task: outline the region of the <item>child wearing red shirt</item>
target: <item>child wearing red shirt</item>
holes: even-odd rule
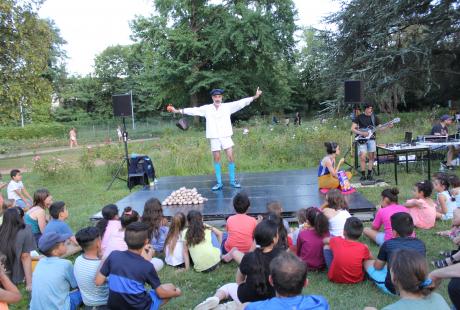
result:
[[[233,205],[237,214],[230,216],[227,220],[226,227],[227,233],[224,235],[222,245],[222,253],[224,254],[231,251],[234,248],[243,253],[249,252],[253,244],[253,235],[256,224],[256,219],[246,214],[250,206],[249,198],[246,193],[240,191],[233,199]]]
[[[324,238],[325,247],[324,250],[324,255],[328,269],[328,277],[331,282],[352,284],[360,282],[364,280],[364,262],[372,258],[372,255],[366,245],[357,241],[360,237],[363,231],[363,224],[357,217],[351,217],[346,220],[344,228],[344,238],[340,237]]]

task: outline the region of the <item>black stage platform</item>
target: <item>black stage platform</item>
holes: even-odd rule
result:
[[[146,200],[153,197],[157,198],[162,201],[174,191],[181,187],[196,188],[201,195],[209,199],[204,204],[192,206],[164,206],[163,211],[165,216],[169,217],[180,211],[186,213],[191,210],[199,210],[206,220],[214,220],[223,219],[235,213],[232,204],[232,197],[240,191],[245,191],[250,198],[251,206],[248,213],[253,215],[265,213],[267,203],[276,200],[282,203],[284,210],[283,217],[293,217],[298,209],[313,206],[319,206],[323,203],[324,195],[319,192],[317,184],[317,170],[312,168],[307,170],[294,170],[259,173],[239,173],[238,178],[242,185],[242,189],[233,189],[228,184],[228,177],[224,176],[224,187],[222,191],[212,192],[211,188],[215,183],[214,175],[200,176],[173,176],[160,178],[154,187],[142,189],[127,196],[116,203],[121,212],[127,206],[131,206],[141,214]],[[355,192],[344,196],[349,205],[351,213],[375,211],[375,207],[359,193]],[[92,217],[93,220],[101,217],[100,212]]]

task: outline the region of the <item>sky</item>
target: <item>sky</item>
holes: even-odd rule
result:
[[[94,58],[106,48],[116,44],[124,45],[133,43],[130,39],[131,30],[128,23],[137,16],[150,16],[153,12],[153,0],[46,0],[40,9],[39,14],[42,18],[52,19],[60,30],[62,38],[68,43],[63,47],[67,52],[67,69],[70,74],[86,75],[94,71]],[[322,17],[339,9],[341,5],[335,0],[294,0],[299,14],[298,26],[314,26],[323,30],[327,25],[321,23]]]

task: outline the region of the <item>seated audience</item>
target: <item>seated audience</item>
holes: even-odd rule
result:
[[[323,239],[329,236],[329,224],[328,220],[322,212],[317,208],[311,207],[306,210],[306,221],[298,236],[297,245],[297,254],[306,265],[308,270],[323,270],[326,265],[323,253]]]
[[[245,253],[249,252],[253,245],[253,234],[257,223],[255,218],[247,215],[247,212],[250,206],[250,200],[246,193],[240,191],[233,199],[233,206],[237,214],[231,216],[227,219],[226,226],[227,233],[223,233],[222,252],[224,255],[232,250],[238,250],[241,252]]]
[[[32,281],[32,295],[30,305],[30,310],[39,310],[43,309],[56,310],[77,310],[82,302],[79,290],[71,291],[72,288],[77,288],[77,283],[74,276],[72,263],[68,260],[59,257],[67,252],[65,242],[71,235],[61,235],[54,232],[45,233],[40,239],[38,245],[40,252],[46,256],[40,259],[34,271]]]
[[[402,249],[395,252],[390,267],[390,271],[392,275],[392,281],[400,297],[400,300],[383,308],[382,310],[416,309],[419,310],[430,310],[434,309],[441,310],[449,310],[451,309],[444,299],[440,294],[433,292],[432,280],[428,278],[428,268],[425,257],[416,251],[411,249]]]
[[[244,255],[237,271],[236,279],[236,283],[229,283],[217,289],[213,297],[210,297],[196,307],[195,310],[210,309],[217,306],[220,301],[231,298],[238,303],[242,303],[267,299],[275,296],[275,292],[268,279],[270,262],[281,253],[285,251],[277,247],[278,237],[278,224],[270,220],[265,219],[256,226],[254,233],[254,238],[257,246],[255,250]]]
[[[222,232],[216,228],[210,226],[203,223],[202,215],[199,211],[191,210],[187,215],[188,227],[183,231],[184,249],[185,268],[187,271],[190,267],[190,263],[189,252],[194,265],[194,269],[199,272],[206,272],[214,270],[221,260],[221,252]]]
[[[324,254],[329,271],[328,272],[328,277],[331,282],[352,284],[362,282],[364,279],[364,263],[373,257],[366,245],[358,241],[363,231],[363,224],[357,217],[351,217],[346,220],[344,228],[344,237],[339,237],[325,238],[324,241],[325,245]]]
[[[125,230],[127,226],[131,223],[139,221],[139,216],[138,212],[130,207],[125,207],[122,214],[120,218],[120,222],[121,224],[120,228],[116,231],[111,232],[109,239],[107,242],[107,246],[103,253],[103,259],[109,256],[111,252],[115,250],[124,251],[128,249],[128,247],[125,241]]]
[[[167,235],[169,230],[168,223],[167,219],[163,216],[163,212],[161,202],[155,198],[151,198],[145,203],[141,221],[145,223],[149,226],[149,234],[151,239],[151,243],[154,249],[158,253],[163,252],[165,241]]]
[[[162,285],[155,269],[150,262],[154,254],[154,250],[150,243],[150,238],[147,224],[139,222],[134,222],[126,227],[125,238],[128,250],[124,251],[113,251],[104,262],[99,272],[97,273],[95,281],[96,285],[103,285],[108,281],[109,292],[108,305],[109,309],[117,310],[132,309],[157,309],[162,305],[168,302],[171,298],[181,296],[181,290],[170,283]],[[148,292],[145,287],[146,284],[153,288]]]
[[[392,238],[391,216],[396,213],[401,212],[407,212],[408,214],[408,209],[404,206],[398,204],[398,197],[399,191],[396,187],[391,189],[386,189],[381,192],[381,203],[371,227],[372,228],[364,227],[364,235],[365,235],[380,246],[386,241]],[[378,232],[383,225],[384,232]]]
[[[7,272],[3,264],[0,262],[0,310],[8,310],[8,304],[13,304],[18,303],[21,299],[21,294],[17,287],[11,281],[7,275]],[[5,260],[4,259],[4,256],[0,252],[0,261]]]
[[[413,235],[414,226],[412,218],[407,212],[399,212],[391,215],[391,224],[393,231],[393,238],[384,242],[380,249],[376,261],[366,261],[366,271],[371,279],[375,282],[378,287],[386,293],[396,294],[395,288],[391,280],[391,274],[388,270],[386,265],[391,265],[393,256],[396,251],[402,249],[413,249],[425,257],[426,255],[426,250],[424,242],[410,235]]]
[[[32,199],[30,195],[26,189],[22,181],[22,175],[19,169],[14,169],[10,171],[11,180],[8,185],[7,189],[8,199],[15,199],[15,205],[23,209],[29,209],[32,205]]]
[[[69,216],[68,209],[63,201],[57,201],[53,202],[49,208],[49,211],[51,219],[48,223],[45,228],[45,233],[51,232],[55,232],[61,235],[65,234],[71,236],[66,242],[66,247],[67,251],[63,257],[69,256],[81,251],[81,249],[77,242],[72,230],[66,222]]]
[[[174,267],[181,268],[185,267],[184,250],[184,246],[183,231],[186,225],[186,218],[183,212],[178,212],[173,216],[168,234],[165,241],[165,260],[166,264]]]
[[[35,190],[33,202],[33,207],[29,209],[25,215],[24,220],[26,224],[30,226],[35,239],[37,244],[42,234],[44,233],[47,221],[46,216],[46,211],[52,203],[52,197],[46,188]]]
[[[14,207],[5,211],[3,223],[0,227],[0,252],[4,254],[6,258],[4,263],[12,282],[17,285],[21,283],[25,280],[26,290],[30,291],[32,287],[32,260],[30,252],[36,250],[36,246],[34,238],[29,226],[25,225],[21,213],[23,216],[23,210],[18,207]]]
[[[297,241],[299,233],[303,230],[306,222],[307,221],[306,216],[306,209],[304,208],[302,208],[298,210],[296,214],[298,225],[299,226],[291,230],[293,231],[287,235],[291,237],[293,242],[293,246],[296,247],[296,253],[297,251]]]
[[[285,220],[283,219],[282,214],[282,213],[284,210],[282,206],[281,202],[277,201],[272,201],[268,203],[266,207],[267,211],[267,213],[274,213],[283,220],[283,224],[287,232],[291,231],[290,230],[289,223]]]
[[[308,286],[307,271],[304,264],[301,263],[299,259],[290,253],[284,252],[274,258],[270,264],[270,272],[269,281],[276,291],[276,297],[267,300],[248,303],[245,305],[245,309],[250,310],[288,309],[301,309],[306,310],[310,309],[321,310],[328,310],[329,306],[327,301],[323,296],[317,295],[301,295],[304,287]]]
[[[78,231],[75,237],[84,252],[76,258],[74,266],[74,275],[81,294],[84,305],[92,310],[108,310],[107,305],[109,290],[107,285],[95,286],[95,280],[96,274],[100,267],[102,261],[101,242],[99,231],[96,227],[87,227]]]
[[[431,182],[427,180],[416,183],[413,192],[415,197],[406,201],[405,206],[408,208],[409,212],[413,219],[415,227],[423,229],[429,229],[434,227],[436,219],[436,205],[431,198],[433,188]]]
[[[3,222],[3,215],[6,210],[14,207],[15,205],[15,201],[12,199],[4,199],[1,205],[0,226]]]
[[[345,222],[347,218],[352,217],[348,211],[348,206],[342,193],[337,189],[331,189],[326,195],[325,203],[322,207],[324,215],[328,218],[329,224],[329,231],[331,236],[343,236],[343,230]]]
[[[104,253],[107,247],[108,242],[112,234],[113,233],[117,233],[121,228],[121,223],[119,219],[119,211],[117,206],[113,204],[108,205],[104,206],[101,213],[103,218],[97,222],[96,226],[99,230],[102,238],[101,245],[102,253]]]
[[[449,186],[448,175],[441,173],[435,175],[433,182],[433,187],[437,194],[437,204],[438,202],[436,218],[442,220],[449,220],[453,218],[454,211],[457,207],[456,201],[454,196],[452,196],[449,190]]]

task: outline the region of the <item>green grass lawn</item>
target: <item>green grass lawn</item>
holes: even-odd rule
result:
[[[314,121],[305,123],[299,128],[278,126],[272,129],[268,124],[256,120],[236,127],[234,136],[236,160],[239,171],[269,171],[315,167],[324,152],[323,141],[337,140],[342,146],[342,150],[347,150],[350,140],[349,131],[350,123],[345,120],[330,121],[324,125]],[[62,200],[66,202],[70,213],[69,223],[74,231],[91,224],[88,218],[106,204],[115,202],[129,194],[125,183],[116,181],[110,191],[105,191],[114,165],[99,166],[87,171],[81,168],[81,158],[86,150],[80,150],[65,160],[72,162],[66,171],[55,176],[50,176],[33,171],[24,174],[24,182],[30,193],[41,187],[49,188],[55,200]],[[130,145],[130,152],[148,154],[152,159],[159,177],[170,175],[196,175],[212,173],[211,157],[208,144],[201,129],[182,132],[171,128],[167,128],[162,131],[159,141],[148,141]],[[193,271],[181,272],[166,266],[159,274],[162,282],[172,282],[182,289],[183,295],[169,303],[164,309],[190,309],[208,296],[212,295],[218,286],[234,281],[237,264],[231,263],[222,266],[212,273],[200,274]],[[311,284],[303,290],[305,294],[322,294],[329,300],[332,309],[361,309],[365,306],[375,306],[379,308],[397,300],[379,292],[369,280],[357,285],[342,285],[329,283],[325,272],[312,272],[308,275]],[[391,142],[402,141],[405,131],[413,131],[415,136],[427,131],[431,125],[428,119],[415,115],[404,115],[400,118],[409,120],[380,136],[378,142]],[[438,223],[435,229],[428,231],[417,231],[417,235],[427,244],[429,260],[436,259],[438,251],[452,248],[452,243],[448,240],[435,236],[434,231],[448,229],[449,223]],[[415,182],[426,178],[419,167],[412,167],[411,172],[407,175],[402,168],[399,176],[400,202],[410,198],[412,187]],[[31,158],[23,158],[0,162],[0,167],[5,170],[24,165]],[[359,189],[374,204],[379,203],[379,194],[383,188]],[[119,145],[109,150],[106,146],[97,151],[101,160],[106,159],[108,153],[118,152],[122,157],[123,151]],[[30,298],[21,286],[24,296],[23,301],[17,305],[12,305],[10,309],[26,309]],[[383,168],[385,180],[393,182],[392,165]],[[374,255],[378,254],[378,248],[363,238],[362,241],[369,245]],[[446,282],[438,290],[448,300]],[[243,127],[249,127],[249,135],[242,135]],[[60,154],[52,154],[56,157],[65,156]]]

